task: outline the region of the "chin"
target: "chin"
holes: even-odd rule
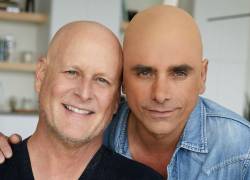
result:
[[[149,131],[152,134],[161,136],[168,135],[174,132],[177,128],[178,127],[168,122],[160,121],[162,122],[152,122],[148,124],[144,124],[144,127],[146,127],[148,132]]]
[[[58,132],[57,135],[57,136],[61,142],[62,141],[66,146],[73,147],[79,147],[84,145],[90,142],[91,140],[92,142],[93,137],[90,136],[76,135],[69,134],[63,133]]]
[[[91,140],[91,138],[89,137],[81,138],[77,138],[66,136],[64,136],[62,140],[63,140],[63,142],[69,146],[74,147],[79,147],[84,145],[90,142]]]

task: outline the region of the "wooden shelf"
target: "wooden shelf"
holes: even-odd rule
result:
[[[47,16],[43,14],[31,13],[19,12],[21,13],[14,13],[10,12],[0,11],[0,20],[12,21],[16,21],[19,22],[17,21],[23,22],[36,23],[41,24],[46,22],[48,18]]]
[[[12,112],[8,111],[1,111],[0,109],[0,116],[3,115],[7,115],[14,116],[12,115],[17,116],[18,114],[18,116],[22,115],[33,116],[37,116],[38,114],[38,110],[32,110],[28,111],[30,110],[20,111],[20,110]]]
[[[125,31],[129,24],[129,22],[125,21],[123,21],[121,25],[121,30],[124,31]]]
[[[0,71],[9,71],[24,72],[35,72],[35,69],[36,65],[34,64],[17,63],[12,63],[0,62]]]

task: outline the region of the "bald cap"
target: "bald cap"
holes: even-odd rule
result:
[[[198,28],[192,17],[187,13],[183,10],[173,6],[165,5],[159,5],[150,8],[138,13],[132,20],[129,25],[125,33],[124,45],[124,49],[126,52],[126,48],[132,44],[138,42],[142,43],[146,46],[154,43],[163,43],[172,42],[180,43],[189,46],[193,46],[202,58],[202,45],[200,33]]]

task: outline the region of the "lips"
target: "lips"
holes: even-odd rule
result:
[[[88,109],[79,108],[71,105],[63,104],[64,107],[68,110],[74,113],[80,114],[83,115],[89,115],[94,113],[95,112]]]
[[[149,113],[151,117],[156,118],[167,118],[173,115],[173,114],[177,109],[178,108],[164,109],[166,110],[162,109],[154,109],[146,108],[145,110]]]

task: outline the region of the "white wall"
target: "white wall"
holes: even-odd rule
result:
[[[144,1],[140,0],[139,1],[137,0],[138,1],[134,0],[124,0],[124,4],[126,9],[133,10],[135,10],[140,11],[145,9],[156,4],[160,4],[163,3],[164,0],[142,0]]]
[[[52,0],[51,15],[50,37],[52,37],[57,30],[63,25],[71,21],[82,20],[89,20],[96,21],[105,25],[111,29],[118,37],[120,32],[121,12],[121,0],[111,0],[107,1],[101,0],[76,0],[72,1],[66,0]]]
[[[209,59],[209,67],[207,83],[207,89],[205,96],[210,98],[231,109],[242,115],[245,100],[244,96],[246,91],[247,74],[246,69],[249,59],[249,53],[250,17],[239,18],[214,21],[209,21],[209,18],[232,15],[250,12],[250,0],[211,0],[207,1],[203,0],[196,0],[194,11],[194,16],[197,21],[200,28],[203,39],[204,47],[204,56]]]
[[[8,136],[14,133],[17,133],[21,135],[23,139],[31,135],[34,131],[35,130],[38,118],[37,116],[31,115],[0,115],[0,132],[3,133]]]

